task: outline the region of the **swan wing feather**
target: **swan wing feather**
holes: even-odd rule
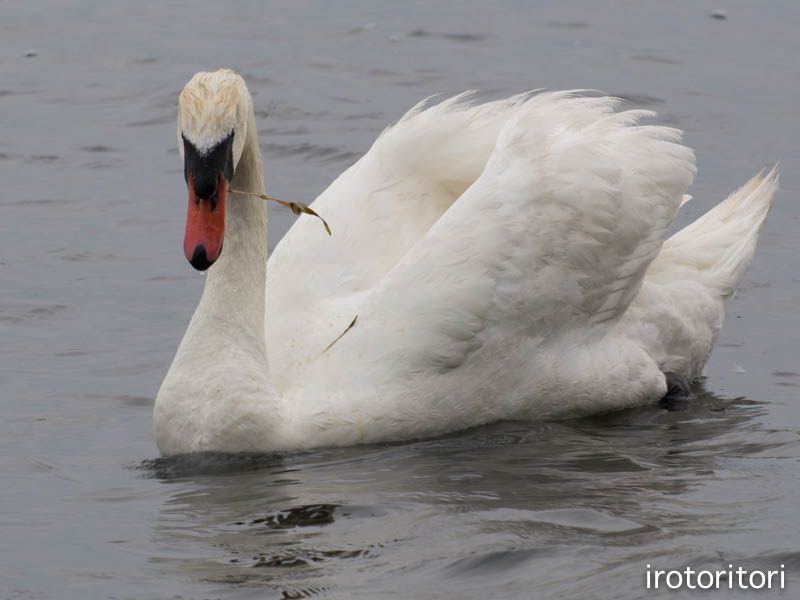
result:
[[[404,352],[415,356],[416,365],[458,366],[482,341],[482,336],[526,336],[544,339],[578,320],[590,336],[592,327],[615,318],[625,311],[638,290],[648,266],[656,256],[695,172],[693,151],[677,143],[681,133],[671,128],[637,125],[645,111],[614,112],[616,99],[580,97],[570,92],[534,95],[504,126],[483,172],[373,290],[363,312],[365,325],[373,311],[383,331],[402,329],[410,343]]]
[[[474,93],[468,92],[435,104],[431,98],[420,103],[380,135],[367,154],[338,177],[311,205],[331,225],[331,238],[314,219],[299,218],[269,256],[265,324],[272,377],[279,389],[290,385],[298,370],[310,364],[361,310],[364,300],[479,175],[489,158],[501,128],[523,104],[529,93],[494,102],[475,104]]]

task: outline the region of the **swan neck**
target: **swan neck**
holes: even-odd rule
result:
[[[264,322],[267,245],[267,219],[266,202],[259,198],[242,194],[231,193],[228,202],[223,247],[220,257],[208,271],[205,289],[198,309],[204,315],[224,325],[227,331],[225,338],[240,344],[245,343],[266,357],[264,345]],[[264,194],[263,171],[254,115],[251,110],[243,152],[230,185],[230,189],[257,194]]]

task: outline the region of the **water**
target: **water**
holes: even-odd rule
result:
[[[769,2],[572,1],[532,8],[526,3],[432,3],[173,2],[0,2],[0,341],[0,599],[166,598],[624,598],[683,597],[645,589],[646,568],[786,567],[788,597],[796,597],[800,567],[800,527],[797,518],[800,449],[799,282],[795,261],[798,220],[798,73],[800,5],[789,0]],[[695,218],[765,165],[782,160],[782,187],[752,268],[732,306],[697,399],[685,413],[649,407],[567,423],[494,425],[438,440],[287,455],[160,461],[150,433],[153,399],[199,296],[204,279],[186,264],[181,245],[186,196],[174,129],[178,90],[196,70],[230,66],[245,74],[256,104],[269,193],[308,202],[364,151],[382,128],[423,97],[477,87],[493,98],[530,88],[598,88],[659,112],[661,121],[682,128],[698,154],[699,174],[680,224]],[[274,245],[295,217],[272,205],[270,246]],[[728,19],[709,18],[719,8]]]

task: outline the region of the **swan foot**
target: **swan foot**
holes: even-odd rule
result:
[[[667,394],[661,399],[660,404],[670,411],[685,410],[693,396],[690,384],[686,378],[674,372],[664,372],[667,385]]]

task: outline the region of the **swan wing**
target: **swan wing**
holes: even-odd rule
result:
[[[638,290],[648,266],[657,254],[695,172],[693,152],[678,143],[680,132],[669,128],[637,125],[644,111],[614,112],[617,100],[560,93],[535,95],[503,127],[483,172],[371,291],[360,309],[358,324],[331,351],[331,361],[344,373],[348,364],[361,364],[372,381],[371,388],[379,391],[404,380],[408,402],[422,392],[427,399],[418,409],[430,411],[432,390],[442,390],[442,397],[479,397],[485,380],[487,400],[480,410],[497,410],[497,416],[507,418],[515,414],[498,396],[528,407],[520,398],[550,387],[553,411],[537,403],[537,416],[554,415],[564,394],[574,394],[589,402],[599,396],[612,404],[623,386],[631,403],[663,390],[663,376],[637,343],[612,332]],[[619,379],[598,394],[591,381],[604,377],[613,372]],[[540,373],[547,368],[562,373],[545,381]],[[463,422],[454,417],[448,422],[470,424],[466,409]]]
[[[333,234],[329,237],[316,219],[299,218],[276,247],[268,262],[265,326],[272,377],[280,390],[291,384],[298,370],[318,358],[321,352],[358,314],[365,299],[467,188],[478,178],[493,150],[501,127],[520,109],[528,95],[520,95],[504,100],[475,105],[469,92],[433,105],[429,99],[412,108],[404,117],[381,134],[367,154],[338,177],[311,205],[329,224]]]
[[[489,325],[514,329],[522,327],[534,335],[554,331],[576,320],[596,325],[623,314],[637,292],[647,267],[655,259],[695,172],[693,151],[677,143],[681,133],[672,128],[636,125],[645,111],[613,112],[616,99],[575,97],[567,93],[537,95],[504,127],[483,173],[421,238],[372,293],[371,303],[375,311],[384,305],[396,323],[430,333],[432,352],[437,352],[450,339],[464,339]]]

